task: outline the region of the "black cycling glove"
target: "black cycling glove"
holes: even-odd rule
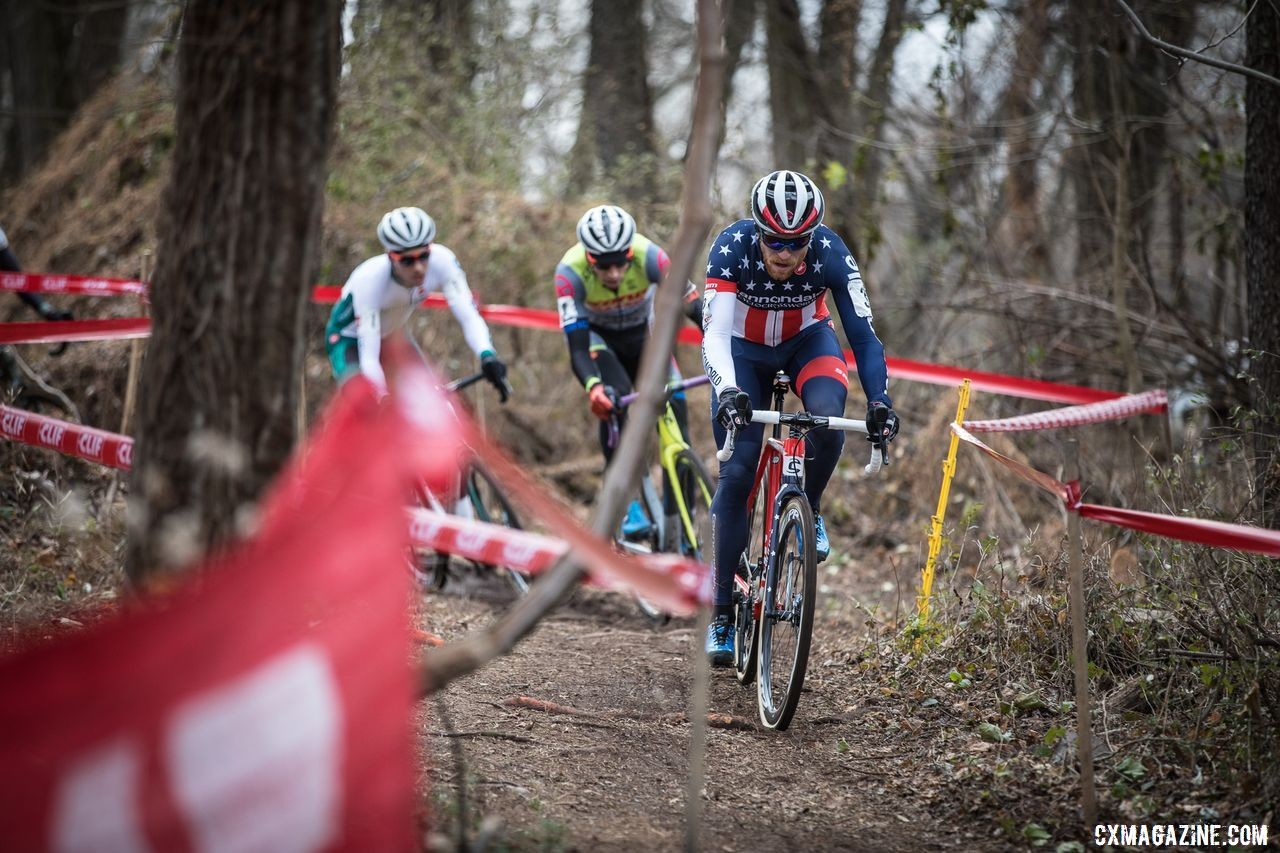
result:
[[[876,401],[868,404],[866,421],[868,429],[868,440],[878,445],[892,441],[897,436],[899,429],[899,419],[895,411],[885,403]]]
[[[481,355],[481,371],[485,378],[499,391],[501,400],[505,402],[509,392],[509,387],[506,382],[507,367],[493,352],[487,351]]]
[[[723,390],[719,397],[719,406],[716,413],[716,422],[727,431],[742,429],[750,423],[752,413],[749,395],[737,387],[730,387]]]

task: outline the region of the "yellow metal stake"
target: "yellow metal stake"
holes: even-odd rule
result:
[[[943,524],[949,493],[950,484],[956,469],[956,460],[959,437],[952,431],[947,457],[942,466],[943,476],[936,512],[933,516],[928,545],[928,557],[922,573],[920,592],[917,600],[918,622],[921,627],[926,626],[929,615],[931,591],[943,536]],[[959,401],[954,422],[962,424],[969,401],[970,391],[970,381],[965,379],[959,389]]]

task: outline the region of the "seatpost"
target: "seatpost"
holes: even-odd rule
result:
[[[786,395],[790,387],[790,379],[783,371],[779,371],[775,376],[773,386],[773,409],[779,412],[783,411]],[[781,423],[774,423],[773,432],[773,437],[778,440],[781,435]]]

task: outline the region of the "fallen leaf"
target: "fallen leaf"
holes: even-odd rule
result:
[[[1113,553],[1110,563],[1110,576],[1113,583],[1119,587],[1134,587],[1142,585],[1142,576],[1138,560],[1132,549],[1127,547],[1120,547]]]

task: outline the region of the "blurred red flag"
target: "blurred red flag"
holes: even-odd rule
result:
[[[371,386],[359,378],[345,384],[316,435],[282,475],[263,508],[261,528],[253,537],[193,571],[178,589],[135,605],[90,629],[0,660],[0,847],[25,850],[401,850],[414,848],[414,752],[409,721],[414,692],[408,663],[411,645],[407,620],[408,574],[401,569],[409,539],[402,506],[415,480],[443,478],[458,449],[453,431],[430,432],[421,412],[448,411],[443,402],[420,397],[407,405],[380,405]],[[424,370],[411,368],[415,393],[436,393]]]

